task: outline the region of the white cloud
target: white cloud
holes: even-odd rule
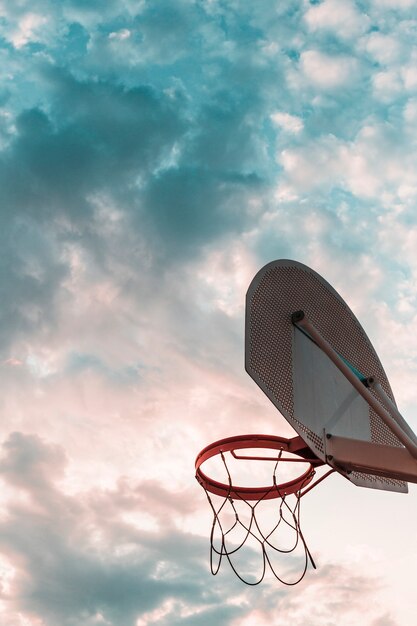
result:
[[[384,201],[391,204],[394,198],[408,204],[415,199],[414,191],[417,186],[417,159],[412,142],[409,145],[395,133],[389,124],[370,124],[364,126],[352,141],[343,141],[333,136],[327,136],[298,147],[288,148],[280,153],[277,158],[284,169],[286,177],[282,183],[289,184],[295,196],[316,189],[327,190],[338,187],[344,188],[359,198],[374,198],[380,206]],[[408,114],[412,112],[412,104]]]
[[[404,108],[404,112],[403,113],[405,121],[410,124],[415,123],[417,122],[417,99],[410,99],[407,103]]]
[[[304,126],[301,118],[297,116],[284,112],[275,112],[270,116],[273,123],[277,126],[290,133],[298,134],[302,131]]]
[[[17,28],[11,33],[10,38],[11,41],[16,48],[20,48],[31,41],[39,41],[42,26],[48,23],[48,19],[41,15],[33,13],[26,13],[18,22]]]
[[[415,58],[412,58],[411,62],[406,66],[402,68],[401,73],[404,83],[405,88],[410,91],[413,91],[417,89],[417,68],[415,64],[416,60]]]
[[[387,9],[399,10],[403,9],[404,10],[412,8],[417,4],[416,0],[373,0],[373,4],[376,8]]]
[[[353,57],[345,56],[331,56],[317,50],[309,50],[302,53],[300,59],[300,65],[305,78],[315,86],[321,89],[330,90],[340,87],[355,78],[357,71],[357,61]]]
[[[381,40],[381,52],[380,57],[382,62],[384,48],[386,53],[385,59],[387,67],[382,71],[377,72],[373,74],[372,80],[376,96],[383,100],[390,101],[400,96],[404,91],[414,93],[417,89],[417,70],[416,66],[417,60],[417,55],[415,51],[412,51],[406,63],[399,63],[400,53],[394,54],[388,42],[386,49],[385,49],[383,40]]]
[[[398,70],[389,70],[375,74],[372,79],[375,96],[380,99],[386,101],[390,101],[396,98],[403,89],[403,84],[400,76]]]
[[[297,587],[297,594],[285,593],[272,595],[270,591],[258,596],[256,608],[252,608],[244,618],[240,617],[232,621],[231,626],[264,626],[277,623],[281,624],[289,623],[295,626],[333,625],[337,623],[341,626],[351,626],[358,623],[371,625],[399,626],[384,609],[382,593],[380,595],[381,580],[377,578],[367,578],[361,575],[360,571],[353,572],[343,565],[333,565],[327,564],[311,577],[304,580],[303,584]],[[280,621],[275,621],[278,614]]]
[[[244,293],[252,277],[256,271],[256,261],[249,253],[245,245],[231,243],[227,249],[209,253],[202,263],[195,267],[195,273],[201,288],[195,291],[195,296],[202,308],[212,307],[221,311],[228,316],[237,318],[244,315]]]
[[[361,45],[377,62],[385,65],[394,63],[400,60],[401,56],[403,53],[403,45],[395,36],[389,35],[379,32],[372,32],[361,40]]]
[[[359,13],[354,3],[349,0],[325,0],[319,4],[311,5],[306,12],[304,17],[311,32],[315,32],[322,29],[332,31],[338,36],[343,39],[347,39],[360,35],[368,28],[370,21],[366,13]]]
[[[282,165],[287,176],[294,190],[295,194],[322,186],[326,187],[330,184],[336,184],[340,179],[341,174],[339,161],[340,157],[341,142],[335,137],[331,135],[297,148],[289,148],[282,151],[278,156],[278,162]]]
[[[112,32],[108,35],[109,39],[123,40],[128,39],[131,35],[131,31],[128,29],[120,29],[122,30]]]

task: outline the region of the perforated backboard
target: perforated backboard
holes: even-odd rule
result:
[[[365,376],[375,376],[391,400],[395,402],[386,374],[365,332],[348,306],[335,290],[318,274],[303,264],[289,260],[279,260],[270,263],[260,270],[253,280],[247,293],[246,311],[245,366],[249,374],[317,456],[325,461],[325,431],[345,437],[376,443],[403,447],[397,438],[316,344],[292,323],[291,315],[301,309],[314,326],[340,356]],[[407,483],[398,480],[357,472],[345,476],[356,485],[386,490],[407,492]]]

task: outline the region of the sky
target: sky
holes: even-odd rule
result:
[[[244,298],[253,276],[267,262],[285,257],[310,265],[342,294],[370,336],[388,375],[399,407],[412,427],[417,428],[417,141],[417,0],[255,0],[61,0],[1,0],[0,5],[0,294],[0,444],[0,622],[5,626],[278,626],[414,626],[417,575],[416,486],[407,495],[360,489],[337,475],[329,478],[303,500],[302,529],[317,565],[297,587],[285,587],[269,576],[258,588],[243,585],[225,563],[215,578],[209,570],[210,510],[204,493],[194,478],[194,458],[205,445],[223,437],[254,432],[288,436],[290,427],[244,371]],[[295,568],[297,561],[290,555],[283,568]]]

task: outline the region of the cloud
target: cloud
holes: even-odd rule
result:
[[[415,0],[378,0],[378,4],[382,9],[405,10],[412,9],[415,5]]]
[[[403,43],[395,36],[379,32],[372,32],[362,39],[366,49],[378,63],[386,65],[394,63],[400,60],[403,53]]]
[[[58,623],[65,625],[105,623],[120,626],[133,626],[142,614],[147,625],[153,621],[145,615],[160,610],[161,605],[170,607],[166,623],[179,623],[181,618],[197,612],[201,624],[210,615],[234,615],[239,609],[232,606],[217,610],[218,590],[207,591],[202,574],[201,540],[179,534],[170,523],[164,532],[145,532],[122,520],[123,512],[146,507],[153,510],[151,502],[158,502],[167,509],[163,516],[169,520],[176,512],[180,497],[176,500],[155,485],[146,487],[142,492],[140,485],[132,489],[123,481],[115,492],[83,494],[71,497],[64,495],[55,484],[62,471],[62,451],[41,441],[38,437],[15,433],[5,443],[1,471],[4,480],[28,492],[32,499],[28,504],[10,503],[8,512],[0,524],[0,539],[3,554],[15,569],[7,602],[28,618],[41,619],[46,626]]]
[[[271,115],[271,119],[273,123],[284,130],[288,132],[297,134],[302,131],[303,127],[303,122],[299,117],[282,112],[276,112]]]
[[[348,0],[325,0],[318,4],[310,5],[305,13],[304,18],[311,32],[323,30],[329,31],[342,39],[349,39],[353,37],[357,37],[369,28],[370,21],[367,15],[360,13],[354,3]]]
[[[4,443],[5,457],[1,462],[0,467],[1,472],[8,482],[18,487],[30,488],[36,491],[38,486],[43,486],[49,482],[48,474],[52,472],[54,479],[61,478],[65,463],[65,456],[63,450],[58,447],[49,446],[45,446],[38,436],[34,435],[23,435],[20,433],[16,432],[11,434],[8,440]]]
[[[184,126],[171,99],[157,94],[147,88],[126,90],[122,87],[79,82],[63,72],[48,73],[48,82],[59,95],[54,121],[41,109],[33,109],[21,113],[16,121],[17,135],[3,154],[0,171],[3,193],[2,234],[5,259],[2,283],[5,304],[2,311],[2,347],[7,350],[12,340],[53,323],[57,297],[65,294],[60,290],[70,271],[63,250],[75,238],[89,238],[89,248],[98,250],[99,238],[91,228],[91,219],[96,211],[94,196],[111,192],[117,203],[127,206],[126,189],[139,177],[159,166],[184,131]],[[130,195],[131,205],[135,206],[134,187]]]
[[[31,239],[48,240],[31,254],[19,242],[8,250],[11,270],[3,281],[9,310],[4,311],[4,349],[8,349],[13,338],[37,328],[41,318],[50,326],[53,322],[58,297],[66,295],[60,290],[72,272],[68,264],[69,250],[79,247],[100,264],[108,257],[102,230],[102,217],[117,214],[129,230],[133,248],[143,250],[150,263],[157,264],[175,258],[177,262],[199,254],[203,246],[222,234],[241,232],[253,218],[251,200],[263,193],[265,171],[258,171],[265,148],[258,134],[260,124],[255,115],[260,100],[253,96],[241,99],[228,96],[225,91],[214,94],[209,102],[192,112],[189,96],[180,84],[169,89],[144,85],[128,87],[115,80],[84,79],[59,66],[52,67],[43,60],[33,66],[43,91],[44,107],[25,109],[15,117],[15,131],[3,153],[0,171],[5,206],[4,231],[7,242],[11,242],[13,230],[31,230]],[[19,292],[26,294],[25,311],[15,310]],[[19,255],[27,255],[22,269]],[[49,251],[48,267],[43,259]]]
[[[39,41],[38,34],[42,26],[47,23],[47,19],[43,16],[32,13],[26,13],[19,22],[17,30],[11,35],[11,41],[16,48],[19,48],[31,41]]]
[[[401,397],[413,410],[412,312],[415,306],[415,108],[414,35],[411,3],[358,3],[330,0],[319,3],[217,1],[93,2],[37,0],[4,5],[0,47],[0,182],[2,193],[0,224],[2,251],[0,334],[1,435],[6,439],[1,467],[4,485],[1,534],[4,557],[0,572],[10,603],[0,607],[5,622],[18,626],[23,619],[43,625],[149,625],[271,623],[288,609],[287,622],[304,623],[317,595],[326,598],[311,617],[320,625],[341,613],[360,623],[369,604],[368,622],[389,622],[395,579],[380,606],[376,601],[380,582],[364,559],[359,569],[326,565],[304,583],[298,597],[267,582],[261,590],[244,590],[226,571],[213,580],[207,565],[209,519],[192,473],[195,453],[214,439],[244,432],[290,432],[243,370],[244,302],[247,285],[262,264],[279,257],[296,258],[313,266],[340,290],[383,347],[383,360],[390,363]],[[403,615],[414,596],[401,589]],[[394,348],[387,348],[391,336],[399,338]]]
[[[277,608],[282,616],[288,616],[296,626],[301,626],[308,620],[313,624],[331,623],[335,621],[344,626],[348,626],[359,619],[369,623],[374,618],[380,618],[382,611],[378,600],[372,607],[369,603],[369,598],[373,597],[378,588],[379,581],[363,578],[359,573],[355,574],[341,566],[335,565],[329,565],[322,568],[316,580],[310,582],[300,593],[290,598],[282,599]],[[331,589],[331,595],[321,602],[314,599],[326,597],[325,589]]]
[[[247,213],[244,209],[244,194],[249,190],[256,190],[259,184],[256,177],[210,173],[200,170],[189,170],[185,169],[170,170],[153,180],[146,192],[145,201],[151,216],[151,220],[158,234],[162,236],[162,245],[168,246],[168,254],[164,253],[164,258],[174,253],[176,258],[186,252],[189,257],[189,247],[196,248],[222,234],[232,231],[240,231],[247,218]]]
[[[334,56],[312,49],[302,53],[300,59],[300,66],[305,79],[319,89],[328,90],[334,90],[351,82],[357,72],[357,61],[351,57],[342,55]]]
[[[301,191],[324,188],[342,187],[358,198],[380,198],[384,204],[384,193],[393,195],[390,197],[402,196],[401,187],[408,184],[411,191],[415,181],[414,168],[415,154],[405,135],[400,143],[398,133],[394,134],[392,125],[384,123],[364,125],[353,141],[343,141],[332,135],[324,136],[320,139],[298,148],[284,150],[277,156],[294,188]]]
[[[27,502],[10,497],[7,510],[0,523],[0,541],[3,557],[13,570],[6,598],[11,614],[18,609],[23,619],[37,619],[47,626],[58,623],[67,626],[101,623],[117,626],[188,623],[205,625],[214,622],[230,626],[236,623],[252,623],[258,613],[250,608],[255,590],[244,591],[231,572],[222,570],[221,579],[208,579],[207,562],[207,539],[179,531],[175,524],[179,516],[193,514],[194,506],[185,506],[184,494],[168,491],[156,483],[144,482],[135,483],[122,477],[114,488],[89,490],[68,495],[62,491],[62,481],[66,457],[59,447],[47,443],[36,436],[14,433],[4,444],[0,472],[7,486],[11,484],[31,496]],[[303,624],[308,611],[311,626],[331,619],[336,608],[348,620],[366,611],[369,616],[378,616],[379,605],[367,606],[367,601],[377,590],[378,582],[353,574],[340,566],[325,566],[306,580],[296,597],[267,583],[261,591],[257,591],[260,623],[262,614],[270,619],[278,611],[296,624]],[[144,512],[164,523],[149,530],[144,529]],[[317,597],[323,598],[320,603],[312,602]]]
[[[13,341],[35,331],[41,335],[54,320],[54,305],[59,287],[67,272],[59,256],[56,242],[48,237],[51,229],[45,228],[30,216],[15,215],[10,219],[3,213],[2,220],[3,224],[1,237],[4,259],[1,275],[4,303],[0,316],[0,346],[6,356]]]
[[[376,98],[380,99],[383,101],[390,102],[397,98],[403,90],[403,86],[401,78],[396,70],[382,71],[374,75],[373,80],[374,90]]]
[[[43,112],[34,110],[23,113],[18,120],[19,136],[10,152],[9,174],[20,175],[27,183],[15,200],[22,202],[25,191],[37,192],[33,198],[41,209],[64,211],[80,219],[89,208],[88,197],[117,181],[115,193],[123,182],[134,180],[158,167],[170,153],[175,143],[186,130],[176,100],[145,86],[129,89],[116,84],[79,81],[65,72],[46,69],[40,74],[56,103],[50,120]],[[28,187],[31,181],[35,189]]]

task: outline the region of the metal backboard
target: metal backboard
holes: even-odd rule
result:
[[[303,264],[289,260],[279,260],[270,263],[260,270],[253,280],[247,293],[246,310],[245,366],[248,373],[318,457],[325,461],[325,431],[341,436],[379,444],[402,447],[398,439],[323,352],[303,331],[293,325],[291,315],[301,309],[314,326],[340,356],[365,376],[375,376],[395,405],[392,391],[380,361],[365,332],[348,306],[337,292],[318,274]],[[407,484],[402,481],[354,471],[345,477],[356,485],[380,489],[407,492]]]

